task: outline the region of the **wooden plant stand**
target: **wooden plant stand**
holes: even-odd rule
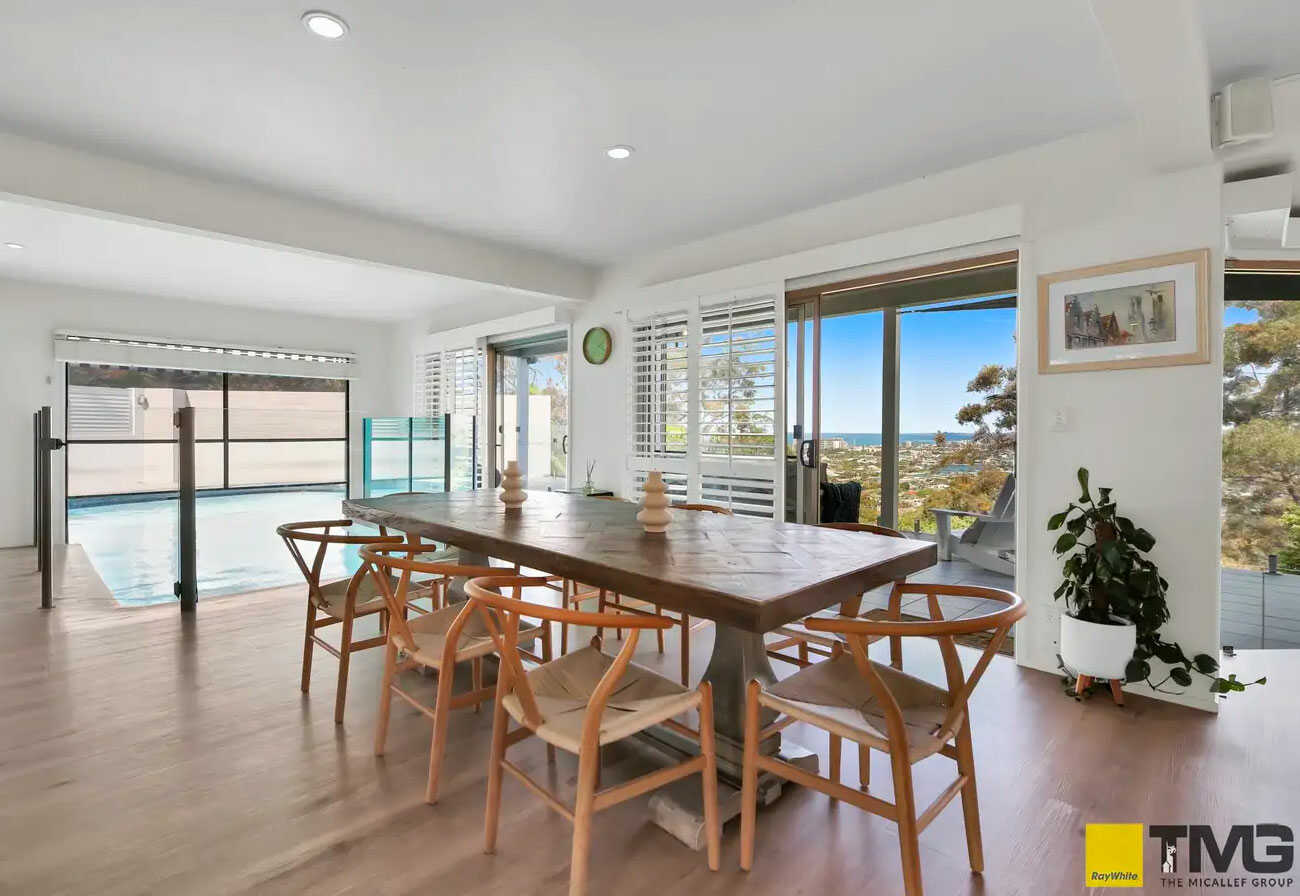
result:
[[[1124,698],[1122,688],[1122,682],[1115,679],[1110,679],[1109,684],[1110,690],[1115,704],[1119,706],[1124,706]],[[1076,683],[1076,696],[1082,696],[1085,691],[1093,685],[1094,681],[1094,677],[1080,674],[1077,678]]]

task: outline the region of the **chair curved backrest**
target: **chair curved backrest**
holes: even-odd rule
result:
[[[667,630],[677,623],[668,617],[589,612],[522,601],[522,587],[544,585],[545,578],[489,575],[469,580],[466,586],[469,603],[485,622],[501,662],[498,678],[498,698],[512,692],[519,697],[526,725],[534,730],[544,724],[545,720],[517,652],[519,624],[522,618],[532,618],[600,629],[621,627],[629,631],[622,647],[592,693],[584,721],[584,744],[598,732],[605,704],[630,663],[641,629]],[[448,634],[449,640],[460,631],[455,626]],[[515,596],[505,596],[502,589],[510,589]],[[593,640],[593,646],[599,645],[600,639],[598,635]],[[456,622],[463,626],[464,613]]]
[[[1013,592],[989,587],[904,582],[894,584],[897,593],[925,595],[930,616],[928,620],[874,620],[829,617],[811,618],[804,623],[811,630],[837,633],[844,636],[856,666],[885,711],[891,742],[906,743],[903,717],[898,703],[869,660],[866,649],[868,640],[877,637],[932,637],[938,642],[945,670],[949,700],[946,717],[937,733],[947,740],[959,730],[968,698],[1013,625],[1027,613],[1023,600]],[[939,601],[940,596],[983,599],[1004,604],[999,609],[949,620],[944,617]],[[955,636],[992,632],[969,676],[964,674],[955,643]]]
[[[423,560],[418,556],[427,549],[427,545],[383,541],[366,544],[360,551],[364,571],[370,574],[389,612],[389,636],[399,648],[409,650],[415,646],[415,640],[406,617],[406,609],[410,595],[413,574],[425,574],[443,579],[492,575],[500,570],[490,566],[475,566]],[[457,639],[447,638],[444,652],[454,655]]]
[[[670,509],[675,510],[684,510],[691,511],[706,512],[720,515],[733,516],[733,511],[729,508],[717,505],[701,503],[683,503],[670,505]]]
[[[342,534],[332,531],[338,529],[350,529],[354,522],[348,518],[334,520],[292,522],[277,526],[276,532],[281,537],[307,582],[310,601],[320,608],[326,603],[321,593],[320,577],[327,550],[331,545],[364,545],[374,543],[401,543],[405,541],[405,535],[388,535],[386,528],[380,527],[379,537],[372,534]],[[353,597],[362,578],[362,569],[353,575],[349,588],[349,595]],[[302,546],[317,545],[310,565],[304,558]]]

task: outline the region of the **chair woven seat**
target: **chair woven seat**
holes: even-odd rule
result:
[[[436,669],[441,669],[447,632],[466,605],[460,602],[417,617],[406,622],[415,644],[408,645],[400,635],[395,638],[398,645],[405,653],[407,658]],[[467,621],[456,646],[455,661],[457,663],[492,654],[495,650],[492,639],[479,615],[473,613]],[[519,643],[526,643],[534,640],[542,634],[542,628],[536,624],[522,623],[519,632]]]
[[[321,585],[319,589],[320,600],[317,604],[318,609],[336,619],[344,619],[346,600],[350,579],[342,579],[337,581]],[[378,587],[371,576],[365,576],[358,584],[354,613],[356,617],[378,612],[384,608],[384,601]]]
[[[760,693],[759,702],[773,709],[884,752],[891,751],[883,708],[864,680],[851,655],[844,653],[826,661],[809,666]],[[909,761],[914,762],[939,751],[947,741],[938,733],[948,714],[949,698],[945,690],[890,666],[872,661],[872,666],[898,702],[905,724]]]
[[[585,647],[530,671],[528,678],[544,721],[535,731],[546,742],[575,753],[579,752],[588,703],[597,685],[615,660],[593,647]],[[610,697],[601,718],[599,741],[601,745],[622,739],[697,706],[699,693],[635,664],[630,663]],[[503,699],[504,708],[518,722],[525,720],[520,698],[512,692]]]

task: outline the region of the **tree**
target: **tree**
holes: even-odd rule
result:
[[[974,441],[986,443],[993,448],[1014,447],[1015,441],[1017,402],[1017,385],[1015,369],[989,363],[983,367],[967,385],[966,392],[981,394],[980,400],[963,406],[956,414],[958,424],[975,425]]]
[[[1234,325],[1225,329],[1224,348],[1224,423],[1229,424],[1244,423],[1260,417],[1300,421],[1300,302],[1288,301],[1232,302],[1237,307],[1255,311],[1259,316],[1258,322]]]
[[[1300,504],[1292,507],[1283,514],[1280,520],[1284,530],[1287,545],[1281,550],[1279,559],[1282,567],[1293,570],[1300,570]]]
[[[1258,313],[1258,321],[1227,327],[1224,339],[1224,422],[1227,428],[1223,444],[1224,505],[1223,556],[1226,563],[1245,566],[1262,566],[1268,554],[1282,551],[1288,543],[1284,515],[1300,501],[1300,303],[1283,301],[1234,303]]]

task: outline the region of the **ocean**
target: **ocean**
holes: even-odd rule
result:
[[[843,439],[850,445],[856,447],[877,446],[882,444],[882,433],[823,432],[821,438],[826,439],[838,438]],[[933,443],[936,432],[902,432],[899,437],[900,442],[910,442]],[[970,440],[973,434],[964,432],[944,432],[948,442]]]

